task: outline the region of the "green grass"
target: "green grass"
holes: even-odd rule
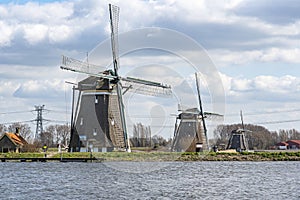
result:
[[[0,158],[40,158],[44,157],[44,153],[14,153],[10,152],[12,153],[0,153]]]
[[[236,153],[202,152],[198,153],[192,152],[186,152],[182,153],[178,152],[160,152],[154,151],[150,152],[144,151],[134,152],[130,153],[126,152],[105,152],[107,153],[96,152],[92,153],[92,157],[94,157],[108,162],[111,161],[135,161],[133,162],[142,161],[283,161],[285,160],[300,161],[300,151],[296,152],[248,152]],[[50,153],[54,158],[60,158],[61,156],[64,158],[90,158],[91,154],[88,152],[75,152],[71,153],[67,152],[57,153],[57,151],[47,151],[47,156],[50,157]],[[44,157],[44,152],[38,152],[36,153],[0,153],[0,158],[40,158]]]

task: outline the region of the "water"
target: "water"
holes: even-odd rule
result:
[[[107,164],[103,163],[61,163],[57,162],[39,163],[18,163],[8,162],[6,163],[0,163],[1,172],[0,199],[111,199],[300,199],[300,162],[173,162],[167,163],[153,162],[143,163],[133,162],[129,163],[123,162],[119,162]],[[132,166],[133,172],[128,172],[119,169],[127,168]],[[150,171],[146,169],[153,166],[159,167],[154,171]],[[148,172],[143,173],[143,169]]]

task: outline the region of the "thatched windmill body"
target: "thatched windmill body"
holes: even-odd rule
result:
[[[204,112],[203,110],[200,92],[200,84],[197,73],[195,73],[196,84],[198,96],[199,108],[190,108],[185,110],[181,110],[181,112],[176,118],[174,133],[174,137],[172,147],[172,151],[187,152],[195,152],[199,151],[208,150],[209,148],[206,125],[205,120],[208,116],[221,116],[221,115],[213,113]]]
[[[183,152],[195,152],[198,147],[200,151],[201,147],[203,149],[207,149],[207,141],[203,124],[203,120],[200,114],[199,113],[199,109],[197,108],[190,108],[192,109],[187,109],[181,112],[176,118],[175,129],[174,134],[174,138],[172,147],[172,151]]]
[[[119,7],[109,4],[110,21],[111,29],[111,42],[113,59],[113,69],[105,70],[99,66],[88,63],[79,61],[65,56],[63,56],[61,69],[68,70],[89,75],[89,77],[79,82],[77,87],[78,93],[77,105],[73,102],[73,109],[71,123],[71,135],[69,151],[110,151],[117,148],[125,148],[130,152],[130,147],[126,124],[123,100],[123,96],[128,90],[137,93],[158,96],[171,96],[171,87],[167,85],[150,81],[129,77],[121,77],[118,73],[119,68],[118,41],[118,33]]]
[[[245,129],[243,119],[242,111],[240,111],[240,115],[242,124],[242,129],[240,128],[237,129],[232,131],[229,139],[228,144],[226,149],[233,149],[239,152],[249,150],[247,141],[245,137],[245,132],[252,132],[249,130]]]

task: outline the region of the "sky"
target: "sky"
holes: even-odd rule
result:
[[[82,79],[81,75],[59,69],[62,54],[84,61],[88,55],[89,62],[109,68],[111,68],[109,38],[110,34],[108,4],[111,3],[120,7],[119,33],[121,75],[132,76],[170,84],[175,91],[172,99],[163,99],[151,97],[144,97],[134,94],[126,94],[125,101],[129,132],[132,128],[132,123],[140,122],[152,126],[154,133],[172,135],[178,104],[185,108],[198,106],[194,72],[199,72],[201,81],[201,93],[204,111],[222,114],[224,118],[216,120],[225,124],[240,123],[240,110],[243,111],[244,122],[261,125],[272,131],[283,129],[300,129],[300,106],[298,102],[300,97],[300,5],[297,0],[204,0],[184,1],[164,0],[160,1],[150,0],[131,0],[115,1],[79,0],[73,1],[61,0],[33,1],[23,0],[9,1],[1,0],[0,6],[0,122],[8,125],[13,122],[27,122],[35,130],[34,120],[36,116],[35,105],[45,105],[44,118],[44,126],[55,123],[65,123],[70,121],[71,87],[66,81],[77,82]],[[212,134],[215,124],[208,120],[208,126]],[[150,37],[149,41],[143,38],[144,34]],[[164,36],[158,40],[154,40],[157,35]],[[167,130],[160,130],[163,125]]]

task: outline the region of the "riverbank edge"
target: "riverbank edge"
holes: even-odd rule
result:
[[[300,161],[300,151],[294,151],[292,152],[244,152],[240,153],[216,152],[203,152],[199,153],[189,152],[180,153],[176,152],[134,152],[130,153],[124,152],[113,152],[99,153],[101,152],[93,153],[86,152],[80,153],[67,153],[67,152],[51,154],[52,155],[46,155],[46,157],[56,160],[52,158],[63,158],[72,159],[70,158],[79,159],[89,159],[93,161],[108,162],[120,162],[124,161],[139,162],[159,162],[182,161],[244,161]],[[0,153],[0,158],[10,158],[23,159],[40,158],[45,157],[44,153]]]

